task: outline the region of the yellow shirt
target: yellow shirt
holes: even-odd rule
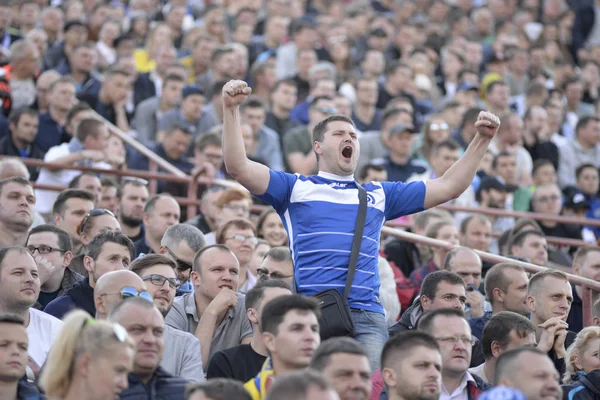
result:
[[[253,378],[244,384],[244,387],[252,397],[252,400],[262,400],[266,399],[268,391],[272,383],[274,376],[274,372],[272,368],[271,359],[267,358],[260,372]]]
[[[134,58],[136,69],[141,73],[149,73],[155,68],[156,64],[154,60],[150,59],[148,52],[144,49],[136,49],[134,52]]]

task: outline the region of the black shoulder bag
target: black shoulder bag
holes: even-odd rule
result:
[[[366,212],[367,194],[365,189],[358,183],[356,185],[359,192],[359,205],[351,251],[346,282],[343,295],[336,289],[329,289],[316,294],[315,297],[319,300],[321,311],[321,318],[319,319],[321,340],[333,337],[348,336],[355,337],[355,328],[348,303],[348,299],[356,269],[366,218]]]

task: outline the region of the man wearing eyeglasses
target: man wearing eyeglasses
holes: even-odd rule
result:
[[[276,247],[269,250],[265,255],[258,271],[259,279],[276,279],[281,280],[291,287],[293,279],[293,261],[289,249],[286,247]]]
[[[153,301],[151,294],[146,289],[146,284],[138,275],[131,271],[127,270],[118,270],[109,272],[101,276],[96,283],[94,290],[94,299],[96,310],[95,319],[107,319],[108,315],[113,308],[123,300],[130,297],[140,297],[151,302]]]
[[[164,336],[164,352],[160,366],[170,373],[188,380],[198,382],[202,380],[204,376],[199,340],[190,333],[165,325]],[[134,261],[130,266],[130,270],[140,276],[145,283],[155,305],[165,318],[172,306],[175,297],[177,281],[175,275],[176,263],[169,258],[161,255],[149,254]]]
[[[73,257],[71,240],[68,233],[61,229],[53,225],[44,224],[33,228],[30,232],[27,241],[27,247],[35,259],[38,269],[40,280],[40,291],[36,308],[42,309],[54,299],[64,294],[72,288],[76,282],[83,280],[83,276],[71,270],[69,265]]]
[[[489,384],[485,383],[481,378],[468,372],[471,359],[471,350],[474,340],[471,334],[471,330],[462,310],[451,308],[445,308],[436,310],[424,315],[419,322],[418,330],[429,334],[435,338],[440,347],[442,358],[442,386],[439,400],[460,399],[476,399],[482,392],[492,388]]]
[[[221,244],[226,246],[231,250],[238,260],[240,268],[239,273],[239,278],[237,292],[241,294],[247,293],[256,283],[256,278],[250,272],[249,265],[252,259],[253,253],[258,241],[254,226],[250,221],[238,218],[229,221],[222,226],[217,234],[217,244]]]

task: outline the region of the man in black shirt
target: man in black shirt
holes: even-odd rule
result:
[[[44,153],[34,142],[37,135],[38,127],[38,115],[36,111],[28,107],[22,107],[12,111],[9,120],[9,130],[10,134],[0,139],[0,155],[9,156],[38,159],[44,159]],[[37,180],[39,173],[39,167],[28,167],[31,181]]]
[[[250,344],[244,344],[215,353],[210,360],[206,373],[207,379],[216,378],[231,378],[245,383],[252,378],[257,375],[266,359],[267,355],[267,351],[261,335],[255,333]],[[259,332],[259,323],[264,306],[271,300],[279,296],[291,294],[291,290],[287,284],[280,280],[265,280],[260,282],[246,294],[246,303],[247,315],[252,325],[254,332]]]

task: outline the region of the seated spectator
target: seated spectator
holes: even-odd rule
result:
[[[37,301],[36,308],[43,310],[52,300],[63,295],[72,288],[78,282],[85,278],[68,267],[73,257],[72,250],[72,242],[67,232],[55,226],[43,224],[36,227],[30,230],[27,240],[27,248],[33,256],[38,269],[40,284],[40,292]]]
[[[76,91],[77,95],[84,94],[90,94],[90,96],[97,96],[102,85],[101,78],[95,70],[94,60],[95,54],[95,43],[84,39],[75,44],[60,64],[55,69],[63,76],[69,75],[76,81]],[[65,30],[70,23],[66,22]],[[73,35],[80,33],[73,31]]]
[[[148,182],[144,180],[136,178],[126,178],[122,178],[120,189],[117,193],[120,206],[118,214],[121,231],[126,235],[134,242],[140,239],[144,236],[143,215],[143,209],[149,197],[149,192],[147,187]]]
[[[461,245],[476,250],[488,252],[492,243],[492,227],[490,219],[485,215],[473,213],[462,221],[460,227],[459,237]],[[493,264],[482,260],[482,275],[484,277]]]
[[[26,327],[29,340],[28,352],[29,360],[27,364],[29,377],[32,381],[37,378],[41,368],[46,360],[48,352],[53,344],[58,338],[62,322],[57,319],[38,310],[33,307],[37,300],[40,288],[37,266],[33,258],[27,249],[19,247],[2,247],[0,251],[0,312],[14,314],[23,320]]]
[[[579,332],[573,344],[568,349],[565,359],[566,369],[562,379],[563,384],[572,386],[576,386],[578,381],[580,381],[582,376],[586,376],[596,370],[600,369],[600,361],[598,355],[600,344],[600,327],[595,326],[591,326],[585,328]]]
[[[444,269],[455,273],[462,277],[465,282],[467,299],[465,305],[465,313],[468,319],[482,317],[484,313],[492,310],[490,303],[485,300],[485,296],[479,291],[482,283],[482,262],[478,255],[472,250],[466,247],[456,247],[448,252],[445,259],[443,267]]]
[[[256,228],[259,238],[266,239],[271,247],[287,246],[288,242],[288,237],[281,218],[273,208],[269,207],[262,212],[256,224]]]
[[[71,396],[79,398],[85,398],[89,396],[91,391],[95,395],[110,398],[116,396],[127,387],[126,380],[134,360],[135,349],[133,341],[122,326],[108,321],[96,321],[88,314],[82,311],[74,311],[67,316],[60,337],[50,352],[40,380],[40,384],[48,398],[67,398]],[[107,367],[116,370],[113,374],[106,374]]]
[[[52,217],[52,221],[57,227],[62,229],[68,233],[71,239],[73,246],[73,256],[74,258],[84,253],[85,248],[82,244],[78,229],[86,215],[94,208],[94,202],[95,198],[93,194],[85,190],[73,189],[68,189],[60,192],[53,206]]]
[[[250,98],[240,106],[240,112],[242,120],[248,124],[251,128],[252,135],[256,143],[256,150],[255,157],[264,161],[268,167],[274,170],[280,171],[284,170],[283,160],[280,142],[278,134],[265,125],[266,115],[266,107],[262,101],[257,98]]]
[[[558,183],[562,189],[571,186],[575,186],[576,182],[575,172],[578,167],[583,164],[591,164],[600,169],[600,139],[597,133],[600,128],[600,118],[592,116],[587,116],[580,119],[577,123],[575,131],[575,137],[568,140],[565,145],[559,147]]]
[[[100,201],[98,204],[98,208],[102,209],[106,209],[112,212],[115,216],[119,215],[119,205],[120,207],[118,196],[119,186],[116,181],[111,178],[101,178],[101,194]]]
[[[567,318],[573,298],[571,288],[565,273],[557,270],[547,269],[532,276],[529,283],[527,301],[531,316],[530,318],[534,325],[538,327],[536,334],[537,348],[548,354],[560,376],[565,373],[565,365],[566,349],[574,342],[576,334],[568,329]]]
[[[389,155],[382,160],[387,172],[387,176],[390,181],[400,181],[405,182],[410,180],[413,175],[421,175],[427,173],[429,166],[427,161],[411,158],[412,149],[411,148],[415,138],[414,134],[417,133],[411,125],[397,124],[391,128],[387,137],[387,141],[389,149]]]
[[[34,142],[45,153],[51,148],[59,145],[70,140],[70,135],[66,132],[65,128],[69,120],[68,116],[70,111],[77,102],[75,95],[76,91],[76,84],[72,77],[68,76],[64,76],[59,78],[50,85],[47,92],[48,106],[47,112],[43,113],[40,109],[38,132]]]
[[[423,135],[422,137],[418,136],[414,137],[415,142],[411,143],[413,148],[416,146],[415,154],[415,158],[424,162],[428,167],[428,162],[431,158],[431,152],[435,146],[443,141],[450,139],[449,125],[443,118],[441,114],[436,115],[432,115],[422,127]]]
[[[250,216],[250,210],[252,206],[252,198],[247,191],[237,188],[227,188],[219,194],[214,203],[215,210],[214,211],[214,219],[215,230],[206,234],[205,237],[208,245],[216,244],[216,232],[225,224],[232,219],[237,218],[241,218],[248,219]],[[212,214],[212,209],[209,213]]]
[[[178,224],[180,219],[180,207],[176,200],[168,194],[157,194],[150,198],[144,206],[143,213],[144,236],[134,243],[135,247],[135,256],[137,258],[141,254],[155,253],[160,254],[161,241],[167,229],[171,226]]]
[[[357,182],[361,183],[380,182],[387,181],[388,173],[384,166],[377,164],[373,163],[369,163],[364,165],[358,177]]]
[[[293,261],[288,247],[273,247],[264,256],[256,275],[262,280],[267,279],[279,279],[283,281],[291,287],[293,286],[294,268]]]
[[[591,164],[582,164],[577,168],[576,173],[577,191],[584,195],[588,207],[584,217],[593,219],[600,220],[600,176],[599,169],[595,166]],[[600,227],[589,228],[594,231],[595,237],[600,238]]]
[[[531,182],[531,177],[533,162],[528,151],[520,144],[522,140],[523,122],[521,118],[516,114],[505,114],[501,121],[501,126],[489,148],[494,156],[502,152],[506,151],[515,155],[517,168],[517,181],[519,186],[528,186]],[[488,89],[488,101],[490,95],[491,85]]]
[[[260,327],[260,333],[269,355],[262,368],[255,378],[248,380],[244,386],[254,400],[262,400],[271,388],[266,384],[275,377],[284,375],[307,368],[314,352],[320,344],[319,326],[318,319],[320,315],[317,301],[313,298],[296,295],[282,295],[266,304],[261,316]]]
[[[181,103],[179,107],[166,111],[158,120],[156,137],[158,142],[162,142],[162,138],[164,134],[170,132],[174,126],[178,126],[188,132],[195,138],[204,132],[208,132],[213,127],[220,123],[213,114],[204,111],[204,107],[206,103],[205,93],[200,87],[193,85],[183,87]]]
[[[518,390],[523,393],[526,399],[538,400],[545,399],[561,400],[560,376],[549,357],[545,353],[537,348],[527,347],[522,347],[507,351],[501,355],[496,362],[496,369],[493,383],[497,386],[502,386]]]
[[[376,80],[366,76],[362,76],[356,80],[355,85],[357,95],[355,105],[353,112],[352,119],[356,125],[356,129],[362,132],[371,131],[378,131],[381,127],[381,123],[382,111],[376,107],[377,103],[379,88]]]
[[[423,266],[419,269],[412,272],[409,277],[410,281],[418,292],[423,280],[429,273],[440,270],[443,266],[446,255],[446,251],[439,248],[434,248],[432,251],[432,258]],[[426,233],[427,237],[444,241],[457,245],[459,244],[458,231],[453,221],[441,221],[429,226]]]
[[[57,298],[49,303],[44,310],[44,312],[61,319],[70,311],[74,309],[82,309],[92,315],[96,315],[96,309],[94,299],[94,288],[96,283],[105,273],[120,270],[127,269],[132,258],[134,249],[133,244],[126,236],[119,232],[113,231],[106,231],[95,237],[90,243],[85,252],[84,265],[90,275],[82,281],[75,284],[73,288],[64,295]]]
[[[251,324],[254,334],[250,343],[244,344],[216,352],[211,358],[207,370],[207,379],[220,378],[231,378],[245,383],[259,373],[268,355],[268,351],[263,340],[263,335],[259,334],[261,317],[265,305],[277,297],[292,294],[289,286],[279,279],[274,279],[260,282],[246,294],[245,302],[247,317]]]
[[[244,312],[244,296],[237,293],[239,274],[239,264],[233,253],[226,247],[222,245],[213,245],[202,248],[195,256],[191,276],[194,292],[176,298],[172,308],[166,318],[166,323],[174,328],[194,334],[200,340],[202,353],[202,361],[204,365],[208,365],[208,360],[218,351],[239,345],[250,343],[252,334],[251,326]]]
[[[0,248],[14,246],[23,246],[26,244],[28,232],[33,223],[34,213],[34,208],[36,201],[31,183],[26,179],[19,177],[11,177],[0,180],[0,233]]]
[[[157,139],[158,122],[165,113],[175,108],[181,99],[183,87],[185,83],[181,76],[175,74],[171,74],[166,76],[162,82],[162,88],[160,96],[151,97],[143,101],[137,105],[132,124],[137,134],[136,139],[145,145],[149,145]]]
[[[548,124],[548,113],[542,106],[532,106],[527,109],[524,116],[523,138],[524,144],[524,148],[529,152],[534,163],[540,159],[546,159],[550,160],[556,169],[559,164],[559,150],[556,144],[552,142]]]
[[[506,209],[507,198],[511,189],[509,186],[503,183],[496,177],[486,177],[482,179],[476,194],[476,200],[481,208],[490,208],[502,210]],[[504,231],[513,227],[515,222],[513,217],[499,217],[489,216],[492,223],[492,231],[495,232]],[[490,249],[492,252],[497,253],[497,244],[493,240]]]
[[[249,220],[237,218],[229,221],[219,228],[216,238],[217,244],[226,246],[233,252],[239,263],[239,276],[237,292],[241,294],[246,294],[256,283],[256,277],[252,275],[249,269],[249,265],[258,240],[256,237],[256,230],[253,224]]]
[[[208,235],[213,236],[210,240],[214,243],[215,240],[213,232],[217,230],[217,218],[220,213],[220,211],[216,203],[219,197],[226,189],[226,187],[218,184],[213,184],[207,188],[201,196],[200,211],[199,215],[185,222],[198,228],[206,237],[207,243],[209,240]]]
[[[39,392],[35,385],[29,383],[25,377],[28,360],[28,354],[27,350],[29,346],[28,335],[24,319],[18,316],[10,314],[0,314],[0,342],[3,343],[6,350],[0,351],[0,363],[4,366],[12,365],[10,368],[4,367],[2,373],[3,379],[0,385],[0,390],[6,399],[20,399],[43,400],[44,398]]]
[[[194,168],[191,173],[193,175],[199,174],[212,179],[225,179],[222,148],[222,137],[218,134],[209,133],[198,136],[194,143]],[[203,193],[206,189],[205,184],[199,189],[199,193]],[[218,99],[222,98],[219,94]],[[204,174],[200,173],[204,170]],[[210,170],[210,173],[206,172]]]
[[[133,368],[128,377],[128,387],[122,392],[121,397],[125,399],[130,398],[143,398],[148,396],[148,388],[152,388],[152,393],[157,397],[179,400],[184,400],[186,380],[166,372],[160,365],[164,352],[164,332],[165,322],[160,312],[153,303],[141,298],[133,297],[123,301],[114,308],[109,316],[109,320],[123,326],[132,337],[136,350],[133,364]]]
[[[44,161],[60,164],[67,166],[88,166],[107,169],[110,169],[110,165],[104,162],[105,157],[104,150],[106,141],[109,135],[108,130],[104,123],[94,119],[85,119],[79,123],[77,130],[77,137],[72,138],[69,143],[65,143],[50,149],[46,154]],[[42,168],[40,172],[39,181],[49,185],[65,186],[69,184],[74,177],[80,175],[80,171],[65,169],[58,169],[54,170],[46,168]],[[36,192],[37,201],[36,206],[36,210],[43,214],[48,213],[52,210],[52,206],[58,196],[57,192],[38,189]]]
[[[309,368],[319,372],[329,379],[341,399],[351,399],[368,400],[371,392],[371,386],[370,377],[371,373],[368,355],[361,344],[350,338],[342,337],[328,339],[322,343],[315,352],[310,363]]]
[[[153,301],[152,297],[146,290],[146,284],[138,275],[129,270],[118,270],[105,273],[99,278],[95,285],[94,292],[94,300],[96,311],[95,319],[107,319],[109,314],[124,298],[131,297],[140,297],[150,302]]]
[[[528,211],[529,209],[532,192],[525,186],[520,186],[517,177],[516,158],[514,154],[506,151],[503,151],[495,156],[492,163],[492,167],[498,180],[505,185],[506,191],[512,193],[508,193],[505,206],[508,210]]]
[[[102,186],[101,181],[97,174],[89,172],[82,172],[82,173],[73,178],[69,183],[68,188],[71,189],[76,189],[85,190],[91,193],[94,197],[94,203],[97,207],[101,198]]]
[[[472,337],[470,328],[462,310],[450,308],[436,310],[427,314],[419,321],[419,330],[435,337],[440,347],[442,358],[442,374],[441,397],[447,396],[454,397],[459,394],[476,398],[484,391],[488,390],[492,387],[476,375],[472,375],[468,370],[469,366],[472,361],[471,354],[472,346],[476,340]]]
[[[546,238],[543,232],[534,230],[526,230],[514,235],[509,241],[507,246],[509,250],[509,254],[515,257],[526,260],[536,265],[545,266],[548,264],[548,246]]]
[[[290,112],[295,107],[297,98],[297,89],[295,81],[291,79],[284,79],[276,82],[271,89],[270,98],[271,107],[266,116],[265,125],[280,135],[280,142],[286,134],[288,132],[295,127],[300,125],[298,122],[290,118]]]
[[[127,168],[126,161],[126,149],[125,144],[121,138],[115,134],[111,134],[108,138],[106,142],[104,151],[106,155],[106,162],[110,165],[112,169],[119,170],[123,170]]]
[[[35,139],[38,133],[38,113],[33,109],[26,107],[13,109],[9,118],[9,128],[10,134],[0,139],[0,155],[35,159],[42,160],[44,157],[44,151],[35,143]],[[40,168],[38,167],[28,167],[31,181],[37,180]]]
[[[600,277],[598,273],[597,267],[600,254],[600,246],[588,246],[580,248],[575,254],[572,269],[572,274],[589,279],[599,281]],[[572,285],[572,290],[573,300],[569,314],[566,321],[569,326],[569,330],[578,333],[583,329],[583,288],[579,285]]]
[[[477,376],[487,383],[492,384],[495,374],[495,364],[498,358],[502,353],[515,348],[522,347],[534,347],[536,343],[535,333],[537,328],[524,316],[508,311],[496,313],[484,327],[481,341],[485,359],[484,363],[477,367],[468,369],[470,373]]]
[[[492,307],[492,312],[487,312],[480,318],[474,318],[469,321],[473,335],[481,341],[484,328],[492,316],[500,312],[507,311],[513,312],[525,316],[529,316],[529,309],[526,302],[529,279],[527,274],[521,266],[509,263],[500,263],[493,266],[486,275],[484,284],[486,296]]]
[[[246,391],[241,383],[231,379],[219,378],[215,378],[204,382],[195,384],[191,384],[187,386],[185,394],[185,400],[224,400],[228,399],[245,400],[251,400],[250,394]]]
[[[267,241],[263,239],[258,239],[257,244],[253,253],[251,261],[249,265],[249,270],[254,276],[259,277],[258,271],[263,260],[265,255],[271,248]],[[289,254],[289,249],[285,248],[288,252]]]
[[[309,370],[301,370],[301,371],[289,373],[274,382],[265,400],[284,400],[288,399],[301,400],[311,400],[315,399],[326,400],[337,400],[339,397],[334,389],[326,378],[316,372]],[[260,398],[252,396],[253,400]]]
[[[191,334],[165,325],[164,336],[164,347],[163,358],[160,365],[165,371],[190,381],[200,382],[204,376],[200,350],[200,342]],[[152,297],[155,305],[165,318],[173,304],[176,291],[175,262],[168,258],[160,255],[147,255],[133,261],[129,269],[141,277],[146,284],[147,291]]]
[[[19,39],[9,46],[10,55],[8,65],[3,66],[3,73],[4,77],[9,83],[12,106],[16,109],[26,106],[28,107],[34,104],[36,97],[35,81],[38,74],[38,66],[40,62],[41,56],[34,42],[26,39]]]

